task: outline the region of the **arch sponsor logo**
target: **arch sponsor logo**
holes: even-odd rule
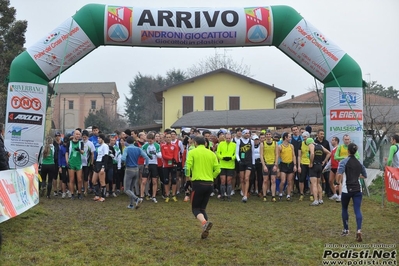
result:
[[[334,126],[329,126],[330,132],[361,132],[363,127],[356,124],[352,124],[352,125]]]
[[[246,43],[260,44],[265,42],[271,34],[271,20],[272,22],[270,9],[265,7],[258,7],[254,8],[244,8],[246,19],[246,32],[247,30],[246,39]]]
[[[8,123],[16,123],[29,124],[42,125],[43,119],[43,115],[39,114],[35,114],[18,112],[9,112],[8,117]]]
[[[50,34],[49,35],[44,41],[44,42],[42,43],[47,44],[51,42],[55,39],[60,35],[60,34],[59,30],[58,32],[54,32]]]
[[[27,151],[25,150],[19,149],[14,152],[14,156],[13,158],[14,164],[18,167],[23,167],[27,165],[29,161],[29,155]]]
[[[334,110],[330,110],[330,120],[362,120],[363,116],[362,114],[362,110],[352,109],[332,109]]]
[[[132,22],[131,24],[133,10],[129,7],[112,6],[108,6],[107,9],[106,35],[106,41],[109,42],[109,41],[119,43],[126,42],[131,40],[132,34]]]
[[[14,126],[12,126],[12,130],[9,130],[8,133],[11,133],[11,138],[13,139],[17,138],[17,139],[21,138],[22,134],[22,131],[28,129],[28,127]]]
[[[17,84],[14,84],[9,86],[9,91],[12,92],[23,92],[40,93],[44,93],[44,87],[42,86],[37,86]]]
[[[357,104],[357,98],[358,96],[356,92],[339,92],[339,103],[342,104]]]
[[[33,97],[35,98],[32,98],[24,96],[13,96],[11,100],[11,107],[15,109],[19,109],[21,108],[25,110],[34,109],[32,110],[38,111],[41,109],[42,105],[40,99]]]

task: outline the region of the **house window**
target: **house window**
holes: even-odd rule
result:
[[[68,104],[70,110],[74,109],[74,101],[72,100],[70,100],[69,99]]]
[[[213,101],[214,103],[213,99],[213,96],[205,96],[205,106],[204,110],[214,110]]]
[[[229,110],[240,110],[240,97],[235,96],[231,96],[230,98],[229,96]]]
[[[193,111],[193,96],[183,96],[183,115],[187,114],[188,113]]]
[[[96,109],[96,100],[91,100],[91,109]]]

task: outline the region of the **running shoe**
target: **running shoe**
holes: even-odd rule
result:
[[[356,241],[358,242],[362,242],[362,233],[358,231],[356,235]]]
[[[267,202],[267,197],[265,195],[263,198],[263,202]]]
[[[310,197],[310,201],[312,201],[313,203],[314,199],[313,195],[312,194]]]
[[[62,198],[63,200],[66,196],[66,193],[62,193]]]
[[[108,193],[107,191],[105,197],[107,197],[108,199],[109,195],[109,191]]]
[[[318,201],[319,205],[323,204],[325,202],[322,200],[320,200]]]
[[[279,201],[283,200],[282,199],[282,195],[280,196],[279,197]]]
[[[158,203],[156,198],[154,197],[151,198],[151,199],[153,203]]]
[[[274,197],[272,197],[272,202],[276,202],[276,198]]]
[[[165,199],[165,203],[168,203],[170,199],[171,198],[167,197]]]
[[[143,201],[143,199],[141,198],[137,198],[136,200],[136,204],[135,208],[138,209]]]
[[[127,208],[130,209],[134,209],[134,205],[128,205]]]
[[[231,202],[231,197],[229,195],[227,198],[228,203],[229,202]]]
[[[58,196],[58,193],[56,192],[53,193],[54,196]]]
[[[318,201],[314,201],[309,205],[312,206],[318,206],[319,204],[319,202]]]
[[[79,198],[77,199],[82,200],[82,196],[79,192],[78,197]]]
[[[175,202],[179,201],[178,200],[175,195],[174,197],[173,195],[172,200]]]
[[[349,230],[343,229],[341,233],[341,236],[345,236],[349,235]]]
[[[333,200],[334,200],[338,199],[338,195],[335,194],[333,195],[328,199]]]
[[[117,196],[118,195],[114,192],[113,191],[112,196],[116,198]]]
[[[244,196],[242,199],[242,201],[243,203],[247,203],[247,197]]]
[[[184,202],[188,202],[189,200],[189,196],[185,196],[184,201]]]
[[[99,196],[95,196],[93,199],[95,201],[97,201],[101,198]]]
[[[214,223],[210,222],[207,221],[203,226],[203,231],[201,235],[201,239],[206,239],[208,237],[209,233],[209,232],[211,229],[213,225],[213,224]]]
[[[148,195],[144,198],[148,201],[151,199],[149,195]]]
[[[299,201],[303,201],[304,196],[305,195],[301,194],[299,200]]]
[[[337,204],[339,202],[341,202],[341,197],[338,197],[336,200]]]
[[[106,201],[104,200],[106,199],[102,197],[97,201],[102,202]]]
[[[291,197],[288,195],[286,198],[287,201],[291,201]]]
[[[213,197],[215,194],[213,191],[210,195],[210,197]]]

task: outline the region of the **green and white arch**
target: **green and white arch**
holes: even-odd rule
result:
[[[48,82],[80,60],[93,50],[102,45],[161,47],[188,47],[275,46],[325,85],[325,125],[327,137],[349,133],[353,141],[362,146],[362,76],[360,67],[352,58],[300,15],[293,8],[286,6],[271,6],[232,8],[148,8],[90,4],[83,7],[74,15],[17,57],[11,65],[6,124],[6,146],[8,150],[17,152],[21,156],[10,163],[20,168],[35,163],[35,156],[41,146],[44,133],[47,89]]]

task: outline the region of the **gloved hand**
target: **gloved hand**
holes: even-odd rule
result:
[[[222,159],[226,161],[229,161],[233,158],[231,157],[223,157]]]
[[[149,171],[148,167],[144,167],[142,175],[144,177],[148,177],[149,175]]]

